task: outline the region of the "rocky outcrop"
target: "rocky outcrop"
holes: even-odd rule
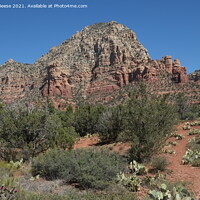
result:
[[[56,96],[60,96],[64,97],[68,99],[72,99],[72,86],[70,85],[68,77],[70,75],[64,70],[59,69],[60,65],[59,63],[53,63],[45,69],[47,70],[46,75],[44,82],[41,88],[42,94],[44,96],[50,96],[48,97]]]
[[[18,63],[11,59],[4,63],[6,64],[0,66],[0,97],[4,102],[9,103],[22,98],[25,98],[27,93],[29,93],[36,88],[37,88],[41,85],[40,78],[41,74],[40,73],[40,69],[34,66],[34,65]]]
[[[172,74],[172,79],[174,83],[187,83],[188,81],[188,79],[186,67],[182,67],[180,63],[179,59],[174,59],[174,61],[172,61],[172,57],[170,56],[164,56],[162,60],[158,60],[157,62],[159,67],[158,68],[168,72],[170,74]]]
[[[189,80],[196,83],[200,84],[200,70],[195,70],[194,72],[189,74]]]
[[[10,102],[29,97],[29,102],[33,96],[39,98],[50,97],[59,107],[59,102],[72,104],[84,101],[101,102],[106,102],[112,100],[111,94],[126,86],[130,86],[136,82],[141,81],[154,82],[158,81],[158,77],[163,74],[167,74],[167,76],[173,84],[184,84],[188,82],[187,72],[185,67],[181,67],[180,61],[176,58],[173,62],[171,56],[166,56],[159,60],[152,60],[147,51],[138,40],[134,32],[125,26],[113,21],[106,23],[99,23],[86,27],[81,31],[76,33],[69,39],[63,42],[62,44],[52,48],[46,55],[44,55],[33,64],[21,64],[10,60],[0,67],[0,98],[6,102]]]

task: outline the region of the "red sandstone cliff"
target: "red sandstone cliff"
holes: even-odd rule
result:
[[[152,83],[160,81],[160,75],[166,75],[171,83],[177,85],[188,84],[188,78],[186,68],[182,67],[178,59],[172,60],[171,56],[166,56],[160,60],[152,60],[147,51],[137,39],[135,33],[123,25],[113,22],[108,23],[100,23],[85,27],[83,30],[75,34],[69,39],[65,41],[60,45],[52,48],[46,55],[44,55],[32,65],[17,63],[11,60],[0,67],[0,97],[4,102],[21,101],[33,101],[38,98],[49,97],[58,105],[61,103],[76,103],[84,101],[90,101],[94,102],[100,100],[106,102],[112,100],[111,94],[115,91],[121,90],[123,87],[131,85],[139,81],[145,81]]]

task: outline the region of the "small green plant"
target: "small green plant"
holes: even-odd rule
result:
[[[33,176],[28,180],[32,181],[39,180],[40,179],[40,175],[38,175],[34,177]]]
[[[171,194],[169,190],[167,190],[167,188],[166,184],[161,184],[158,188],[158,190],[150,190],[148,193],[151,199],[159,200],[170,199],[172,195]]]
[[[131,173],[135,173],[137,175],[143,175],[147,173],[147,168],[142,164],[140,164],[134,160],[132,161],[134,162],[130,162],[129,167],[129,169]]]
[[[192,162],[192,166],[196,167],[200,167],[200,158],[197,159]]]
[[[190,125],[185,125],[181,128],[184,130],[190,130],[191,129]]]
[[[176,146],[177,144],[177,142],[175,141],[171,141],[170,140],[169,145]]]
[[[5,161],[0,161],[0,169],[5,169],[10,170],[12,168],[11,164]]]
[[[176,140],[180,140],[184,139],[184,136],[180,134],[175,133],[171,136],[176,138]]]
[[[176,135],[176,140],[181,140],[185,138],[183,135],[179,134]]]
[[[195,150],[200,152],[200,135],[198,135],[196,136],[191,138],[191,140],[189,140],[188,148],[192,150]]]
[[[154,200],[192,200],[192,198],[190,192],[185,188],[181,186],[182,187],[172,187],[174,188],[170,190],[167,186],[166,184],[162,184],[158,186],[157,187],[155,190],[150,190],[148,193],[150,198]]]
[[[125,176],[125,174],[123,173],[119,173],[121,174],[118,174],[116,179],[117,183],[118,183],[122,185],[128,189],[129,191],[136,192],[140,190],[140,188],[141,180],[135,175],[137,174],[132,174],[129,176]]]
[[[162,171],[166,170],[166,169],[169,164],[169,163],[165,157],[157,157],[155,158],[154,158],[151,164],[151,166],[152,166],[154,170],[158,171]]]
[[[11,161],[10,160],[10,164],[13,169],[18,169],[22,167],[23,165],[23,158],[19,161],[15,161],[17,162]]]
[[[193,164],[195,161],[200,159],[200,152],[198,150],[194,150],[188,149],[182,159],[182,164]]]
[[[187,134],[188,135],[196,135],[200,134],[200,130],[198,129],[194,129],[190,130]]]
[[[193,137],[187,140],[189,141],[187,142],[192,143],[196,141],[196,137]]]
[[[200,126],[200,121],[193,121],[195,122],[191,122],[190,125],[193,126]]]
[[[173,150],[166,149],[165,148],[164,153],[171,154],[175,154],[177,153]]]

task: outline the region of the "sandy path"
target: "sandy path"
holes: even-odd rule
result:
[[[182,158],[185,153],[187,149],[188,139],[195,136],[188,136],[185,134],[189,131],[188,130],[184,130],[181,128],[185,125],[184,124],[180,124],[177,128],[177,134],[181,134],[181,135],[185,136],[185,138],[181,140],[176,140],[177,141],[177,145],[176,146],[172,146],[168,149],[174,150],[177,154],[169,154],[165,155],[170,163],[168,169],[173,171],[172,172],[172,173],[168,176],[170,180],[174,181],[178,181],[178,180],[187,182],[191,183],[189,187],[197,196],[197,198],[200,198],[200,168],[189,166],[191,165],[185,165],[181,164]],[[98,137],[92,137],[90,138],[82,138],[74,145],[74,149],[79,148],[81,148],[95,146],[99,141]],[[123,153],[129,149],[130,145],[119,143],[121,144],[114,144],[113,146],[113,150],[118,151],[120,151],[120,149],[123,149]],[[191,128],[195,129],[197,128],[200,129],[200,126],[196,126]],[[174,139],[170,139],[171,141],[175,140],[175,137]],[[108,147],[110,146],[108,145],[104,145]]]
[[[184,165],[181,163],[182,159],[183,155],[184,156],[187,149],[188,140],[195,136],[189,136],[186,134],[188,131],[189,130],[184,130],[181,128],[185,125],[183,124],[182,124],[177,127],[177,133],[182,135],[186,137],[185,138],[181,140],[175,140],[177,141],[177,145],[169,148],[177,152],[175,153],[177,154],[167,155],[167,159],[169,160],[170,164],[168,168],[169,169],[173,171],[173,172],[169,177],[171,180],[176,181],[178,180],[183,181],[189,182],[191,183],[189,187],[191,190],[197,194],[198,198],[200,198],[200,168],[189,166],[191,165]],[[200,129],[200,126],[196,126],[191,128],[195,129],[197,128]]]

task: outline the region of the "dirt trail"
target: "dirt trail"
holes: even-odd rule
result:
[[[168,175],[168,178],[172,181],[178,181],[178,180],[191,183],[189,187],[197,196],[197,198],[200,198],[200,168],[189,166],[191,165],[184,165],[181,163],[182,159],[183,155],[184,156],[187,149],[188,139],[195,136],[189,136],[186,134],[189,130],[184,130],[181,128],[185,125],[184,124],[180,124],[177,128],[177,134],[181,134],[181,135],[185,136],[185,138],[181,140],[176,140],[177,144],[178,145],[169,147],[170,150],[174,150],[177,154],[165,154],[166,157],[170,163],[168,169],[172,171],[172,173]],[[74,146],[74,148],[81,148],[95,146],[97,145],[99,141],[98,137],[91,137],[89,138],[81,138]],[[117,143],[119,144],[115,144],[105,145],[105,146],[115,151],[119,151],[120,153],[124,152],[123,153],[129,149],[130,145],[129,145],[125,143]],[[194,129],[198,128],[200,130],[200,126],[195,126]],[[175,141],[175,137],[174,139],[170,139],[171,141]]]
[[[169,175],[169,178],[174,181],[178,181],[177,180],[189,182],[191,183],[189,187],[190,187],[191,190],[197,194],[198,198],[200,198],[200,168],[189,166],[191,165],[184,165],[181,163],[182,159],[183,155],[184,156],[187,149],[188,140],[195,136],[189,136],[186,134],[188,131],[189,130],[184,130],[181,128],[185,125],[183,124],[182,124],[177,127],[177,134],[181,134],[181,135],[185,136],[185,138],[181,140],[176,140],[178,145],[170,147],[170,149],[175,151],[176,153],[177,154],[168,155],[166,156],[170,164],[168,168],[169,169],[173,171],[171,175]],[[200,126],[199,126],[192,127],[196,129],[196,128],[200,129]]]
[[[98,144],[99,140],[97,136],[94,137],[80,138],[80,140],[76,142],[73,148],[75,149],[80,148],[82,148],[94,146],[97,144]]]

